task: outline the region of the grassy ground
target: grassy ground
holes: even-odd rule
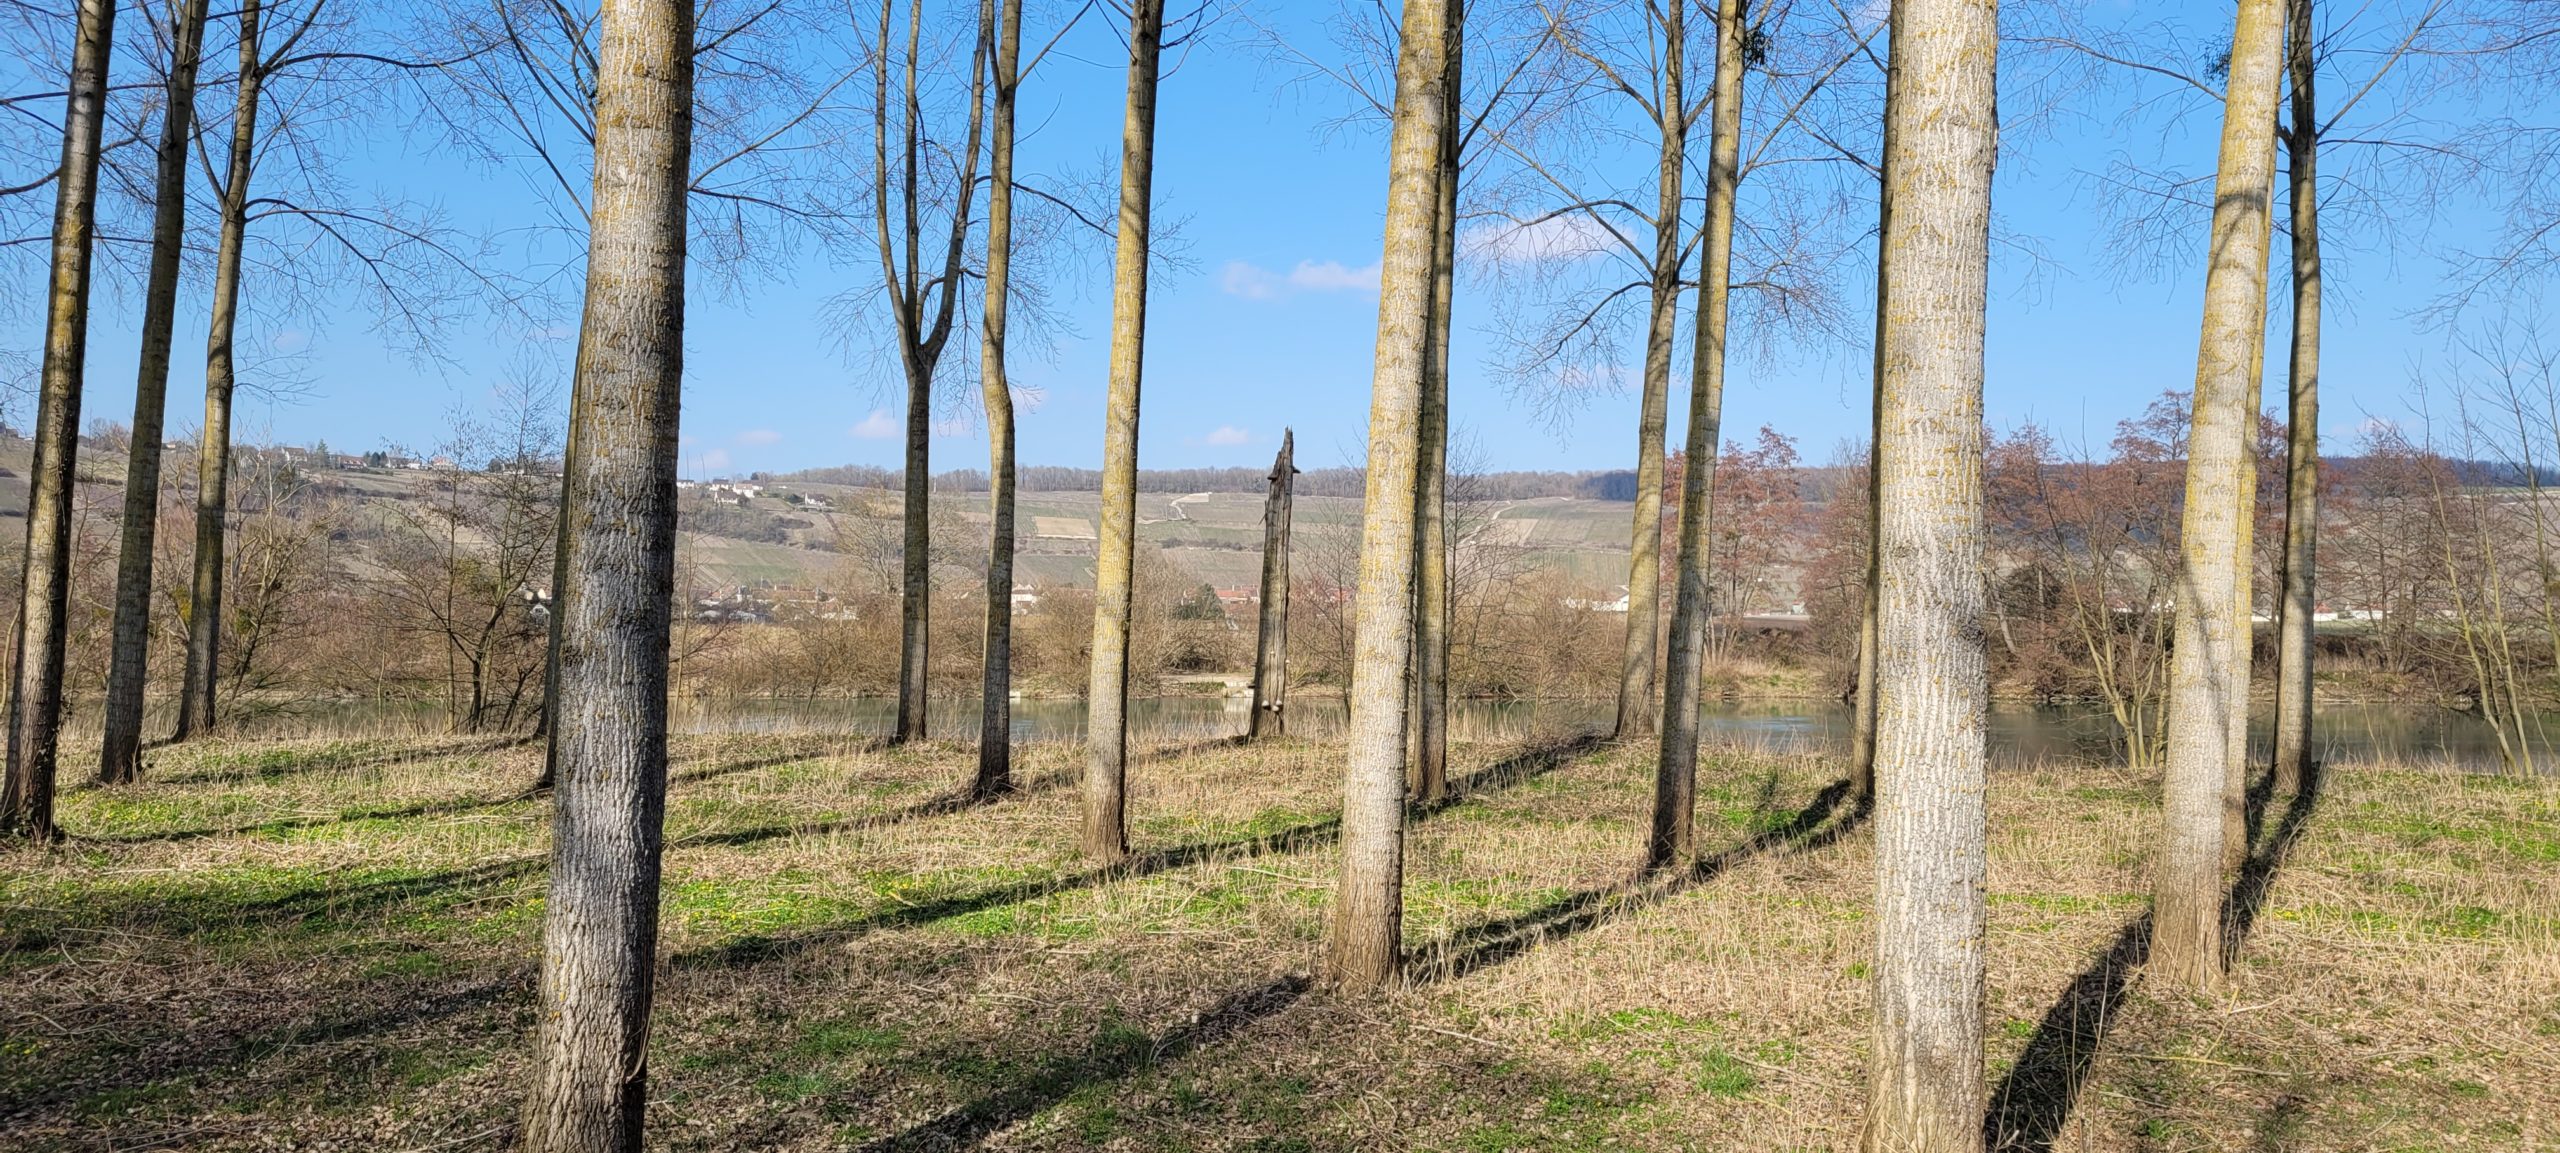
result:
[[[957,745],[886,751],[847,741],[801,738],[681,743],[671,806],[650,1120],[658,1149],[1836,1149],[1854,1142],[1867,1031],[1871,842],[1818,762],[1726,753],[1702,765],[1701,868],[1649,884],[1628,881],[1647,803],[1650,750],[1554,741],[1460,747],[1461,797],[1413,824],[1407,932],[1422,980],[1386,997],[1341,1000],[1307,984],[1330,893],[1338,756],[1323,745],[1159,749],[1136,766],[1134,865],[1100,876],[1075,859],[1071,748],[1028,748],[1026,795],[967,810],[941,800],[969,762]],[[528,748],[452,740],[241,745],[165,751],[150,785],[67,794],[61,848],[0,850],[0,1145],[13,1149],[502,1148],[521,1085],[547,832]],[[2560,783],[2376,772],[2336,773],[2314,806],[2273,805],[2241,903],[2249,928],[2228,992],[2198,999],[2147,984],[2138,964],[2156,781],[2085,769],[2003,773],[1993,787],[1989,1024],[1993,1129],[2009,1147],[2067,1150],[2513,1150],[2560,1146]]]

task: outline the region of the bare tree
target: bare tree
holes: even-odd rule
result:
[[[1160,58],[1165,42],[1164,0],[1132,0],[1127,41],[1130,63],[1122,146],[1122,161],[1104,439],[1103,470],[1088,700],[1088,757],[1084,788],[1083,848],[1088,855],[1106,862],[1126,856],[1127,709],[1136,515],[1138,426],[1150,252],[1155,120]]]
[[[1252,703],[1248,734],[1251,738],[1278,737],[1286,733],[1287,653],[1291,568],[1291,530],[1294,478],[1298,470],[1293,465],[1294,432],[1284,429],[1283,441],[1274,462],[1264,514],[1264,544]]]
[[[226,171],[218,187],[218,243],[207,357],[205,411],[198,456],[195,569],[189,602],[189,642],[175,735],[180,740],[212,728],[216,721],[216,682],[222,626],[222,587],[231,449],[231,417],[236,378],[235,342],[238,322],[242,255],[249,219],[250,186],[257,153],[260,96],[270,61],[260,48],[264,0],[244,0],[238,14],[239,71],[235,81],[235,108]]]
[[[2282,134],[2286,155],[2291,228],[2292,326],[2289,356],[2284,550],[2279,581],[2277,703],[2272,771],[2279,789],[2299,793],[2312,769],[2310,740],[2314,701],[2314,631],[2319,474],[2318,387],[2322,278],[2317,170],[2320,129],[2315,93],[2318,59],[2312,33],[2314,0],[2289,0],[2288,42],[2291,124]]]
[[[1418,423],[1422,455],[1416,489],[1415,654],[1413,660],[1413,752],[1409,769],[1413,796],[1428,803],[1446,796],[1449,629],[1451,590],[1448,535],[1449,347],[1455,288],[1458,200],[1463,154],[1463,75],[1465,14],[1463,0],[1450,0],[1442,95],[1445,104],[1438,141],[1440,166],[1433,233],[1431,310],[1423,395]]]
[[[0,787],[0,834],[19,833],[42,841],[56,838],[53,810],[57,748],[63,700],[64,648],[79,410],[84,374],[99,159],[114,18],[113,0],[80,0],[74,33],[76,40],[63,125],[61,160],[57,173],[44,355],[34,434],[34,451],[10,700],[7,779]]]
[[[965,288],[964,261],[972,227],[986,105],[987,60],[995,38],[993,7],[983,2],[972,52],[968,111],[960,145],[933,138],[927,127],[920,79],[926,53],[923,0],[909,0],[903,48],[893,37],[896,0],[881,0],[872,60],[873,236],[906,392],[904,491],[905,561],[901,609],[902,635],[896,740],[921,740],[926,734],[931,586],[930,445],[937,378]],[[941,227],[928,236],[928,217],[940,212]]]
[[[1450,12],[1445,0],[1409,0],[1402,13],[1389,161],[1389,185],[1367,467],[1343,812],[1343,856],[1327,953],[1327,979],[1346,988],[1376,988],[1400,976],[1406,733],[1406,681],[1414,632],[1408,598],[1415,571],[1413,518],[1421,451],[1419,420],[1429,355],[1434,242],[1440,197]]]
[[[207,10],[206,0],[177,0],[169,5],[166,28],[168,67],[154,187],[154,213],[134,416],[125,487],[100,772],[101,780],[113,783],[138,780],[152,589],[159,510],[165,401],[185,228],[187,153],[194,131],[195,96]]]
[[[1016,476],[1014,413],[1006,367],[1007,297],[1011,290],[1014,156],[1022,0],[995,0],[1001,7],[989,64],[992,70],[990,122],[991,148],[981,352],[981,379],[989,443],[989,550],[986,570],[981,725],[973,796],[990,796],[1010,789],[1013,580]]]
[[[559,604],[559,690],[554,727],[559,759],[551,877],[545,909],[537,1036],[522,1141],[534,1153],[638,1152],[646,1103],[647,1038],[653,986],[665,790],[670,611],[675,569],[677,439],[682,370],[687,208],[693,107],[694,13],[690,0],[607,0],[596,64],[594,187],[586,292],[566,467],[567,577]]]
[[[2249,538],[2243,503],[2254,472],[2250,457],[2263,329],[2278,85],[2283,69],[2284,8],[2280,0],[2241,0],[2229,69],[2189,452],[2168,711],[2163,831],[2155,879],[2152,963],[2169,981],[2200,990],[2218,984],[2222,968],[2222,865],[2226,849],[2224,810],[2237,742],[2231,730],[2247,689],[2248,606],[2244,600]]]
[[[1876,1032],[1862,1147],[1871,1153],[1978,1150],[1982,1147],[1986,829],[1985,790],[1987,679],[1983,646],[1982,380],[1992,175],[1997,152],[1994,59],[1998,37],[1996,0],[1901,0],[1892,7],[1884,160],[1887,212],[1880,261],[1894,272],[1885,280],[1880,434],[1874,453],[1880,574],[1877,602]]]
[[[187,601],[189,640],[176,734],[181,739],[205,731],[217,721],[212,685],[226,618],[222,590],[234,398],[241,385],[272,390],[290,382],[244,374],[240,327],[263,311],[269,317],[320,310],[355,292],[370,302],[387,334],[423,355],[473,295],[500,302],[516,294],[507,279],[487,271],[487,248],[461,238],[429,209],[403,203],[363,204],[347,190],[330,148],[362,133],[357,116],[377,109],[384,73],[411,69],[400,60],[364,50],[353,23],[327,0],[246,0],[238,10],[239,68],[227,151],[219,173],[209,173],[216,204],[216,247],[207,353],[206,411],[198,460],[195,577]],[[243,282],[254,272],[260,292],[246,294]]]
[[[1741,117],[1747,31],[1743,0],[1719,0],[1716,27],[1716,75],[1710,133],[1709,181],[1699,279],[1700,291],[1676,549],[1677,582],[1666,672],[1652,829],[1645,856],[1647,868],[1662,868],[1691,855],[1699,715],[1699,684],[1710,604],[1706,552],[1722,412],[1735,194],[1739,178]]]

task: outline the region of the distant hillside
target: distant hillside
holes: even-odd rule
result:
[[[1467,475],[1463,482],[1475,499],[1522,500],[1541,498],[1632,501],[1636,479],[1632,469],[1581,472],[1513,471]],[[1140,470],[1137,485],[1142,492],[1203,493],[1264,493],[1268,485],[1268,469],[1239,468]],[[847,465],[776,474],[758,473],[749,478],[758,482],[820,484],[895,490],[903,485],[903,471],[860,465]],[[1018,489],[1028,492],[1099,492],[1101,484],[1100,470],[1049,466],[1029,466],[1018,471]],[[1301,496],[1359,498],[1364,495],[1364,469],[1330,467],[1300,471],[1294,492]],[[966,468],[935,474],[932,484],[936,492],[986,492],[990,486],[985,472]]]

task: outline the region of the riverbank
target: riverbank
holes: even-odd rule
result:
[[[1651,752],[1529,735],[1457,748],[1460,799],[1413,824],[1407,934],[1422,981],[1387,998],[1341,1000],[1307,984],[1330,898],[1339,751],[1319,743],[1170,745],[1134,767],[1134,866],[1097,875],[1075,858],[1074,746],[1026,746],[1022,794],[979,808],[945,800],[973,760],[960,744],[895,749],[828,736],[680,739],[668,818],[662,971],[651,1068],[653,1145],[663,1149],[1834,1149],[1854,1142],[1868,1029],[1869,830],[1825,799],[1837,766],[1815,757],[1721,753],[1701,768],[1701,871],[1663,883],[1628,881],[1646,811]],[[0,1140],[11,1148],[506,1147],[521,1080],[548,830],[534,747],[486,739],[250,743],[162,750],[144,787],[66,793],[63,847],[0,850]],[[2334,772],[2316,802],[2264,813],[2240,959],[2226,992],[2199,1000],[2151,986],[2137,964],[2157,781],[2084,768],[2005,772],[1994,779],[1989,994],[1992,1124],[2018,1147],[2076,1149],[2515,1149],[2560,1142],[2546,1081],[2560,1058],[2560,782],[2364,769]]]

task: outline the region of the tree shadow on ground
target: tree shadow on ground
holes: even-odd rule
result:
[[[516,965],[424,981],[362,982],[321,997],[251,999],[182,1026],[184,1044],[171,1044],[170,1018],[149,1006],[123,1005],[125,1021],[107,1016],[104,1042],[49,1045],[44,1080],[15,1082],[6,1110],[0,1112],[0,1139],[19,1125],[42,1129],[48,1120],[86,1112],[86,1103],[157,1085],[223,1085],[253,1078],[263,1083],[259,1092],[277,1092],[286,1086],[320,1086],[344,1081],[352,1071],[338,1059],[319,1052],[343,1043],[372,1045],[412,1027],[460,1017],[481,1017],[530,1000],[536,979],[531,965]],[[486,1036],[491,1044],[503,1043],[509,1032],[492,1028]]]
[[[1136,853],[1118,864],[903,905],[789,936],[757,935],[673,956],[675,964],[728,967],[759,964],[806,952],[878,930],[925,924],[1125,880],[1146,877],[1209,861],[1241,859],[1294,852],[1336,841],[1341,831],[1337,815],[1250,837],[1197,842]],[[1584,737],[1533,746],[1465,777],[1441,800],[1409,808],[1409,819],[1424,819],[1446,811],[1474,797],[1515,786],[1558,769],[1597,744],[1596,738]]]
[[[1659,869],[1640,873],[1619,883],[1569,894],[1521,913],[1456,929],[1409,961],[1408,976],[1415,984],[1460,979],[1549,943],[1595,929],[1618,916],[1648,908],[1710,882],[1756,856],[1775,851],[1806,852],[1829,846],[1864,822],[1871,813],[1867,805],[1853,805],[1835,821],[1831,819],[1849,796],[1850,782],[1843,780],[1828,785],[1791,816],[1739,843],[1699,859],[1687,870]],[[1773,777],[1764,787],[1762,812],[1770,812],[1776,782]]]
[[[2092,963],[2068,983],[2042,1020],[2014,1066],[1993,1093],[1985,1120],[1985,1142],[1990,1150],[2052,1153],[2107,1037],[2132,990],[2136,974],[2148,961],[2152,932],[2152,915],[2147,911],[2127,923]],[[2246,828],[2256,848],[2244,863],[2225,904],[2224,965],[2230,965],[2251,931],[2276,876],[2320,801],[2317,774],[2307,777],[2304,788],[2292,798],[2275,830],[2261,838],[2264,815],[2272,793],[2272,776],[2259,779],[2249,791]]]
[[[368,821],[390,821],[452,815],[501,808],[547,797],[549,791],[530,787],[495,797],[461,797],[394,808],[356,809],[325,816],[303,816],[237,825],[200,827],[139,834],[96,837],[73,835],[70,840],[97,845],[168,843],[228,836],[256,836]],[[669,775],[669,786],[691,785],[779,766],[804,762],[829,753],[792,751],[737,760]],[[465,754],[465,749],[447,749],[430,756],[375,762],[379,765]],[[236,779],[232,777],[187,778],[191,784]],[[859,751],[862,746],[845,747],[845,752]]]
[[[1311,986],[1306,976],[1288,974],[1230,994],[1181,1025],[1156,1036],[1130,1030],[1107,1030],[1082,1052],[1047,1055],[1003,1088],[897,1133],[861,1145],[864,1153],[975,1148],[1005,1129],[1043,1113],[1091,1086],[1118,1080],[1224,1041],[1300,1002]]]
[[[343,884],[324,876],[316,884],[246,901],[219,889],[155,890],[113,905],[92,897],[76,917],[84,925],[113,924],[147,929],[164,936],[194,936],[255,928],[278,928],[319,918],[362,917],[406,902],[503,883],[543,872],[552,861],[548,853],[534,853],[481,864],[422,873],[387,876]],[[832,820],[771,824],[730,831],[697,833],[667,840],[665,852],[711,847],[736,848],[787,837],[880,828],[966,811],[1062,784],[1067,778],[1053,774],[1034,783],[1034,788],[976,800],[965,794],[944,794],[892,811]],[[303,822],[269,823],[240,830],[311,827],[356,820],[427,815],[505,805],[529,799],[529,793],[492,800],[448,802],[402,810],[357,812]],[[60,934],[31,926],[0,936],[0,952],[23,952],[61,946]],[[776,757],[753,764],[793,763],[803,757]]]
[[[422,745],[414,741],[392,741],[388,747],[370,747],[373,741],[344,742],[356,748],[323,747],[309,750],[279,750],[292,753],[290,760],[271,765],[259,764],[201,767],[193,771],[164,775],[145,773],[145,780],[171,784],[196,784],[275,780],[296,776],[358,771],[426,761],[495,752],[524,743],[522,734],[510,734]],[[153,750],[183,747],[165,742]]]

